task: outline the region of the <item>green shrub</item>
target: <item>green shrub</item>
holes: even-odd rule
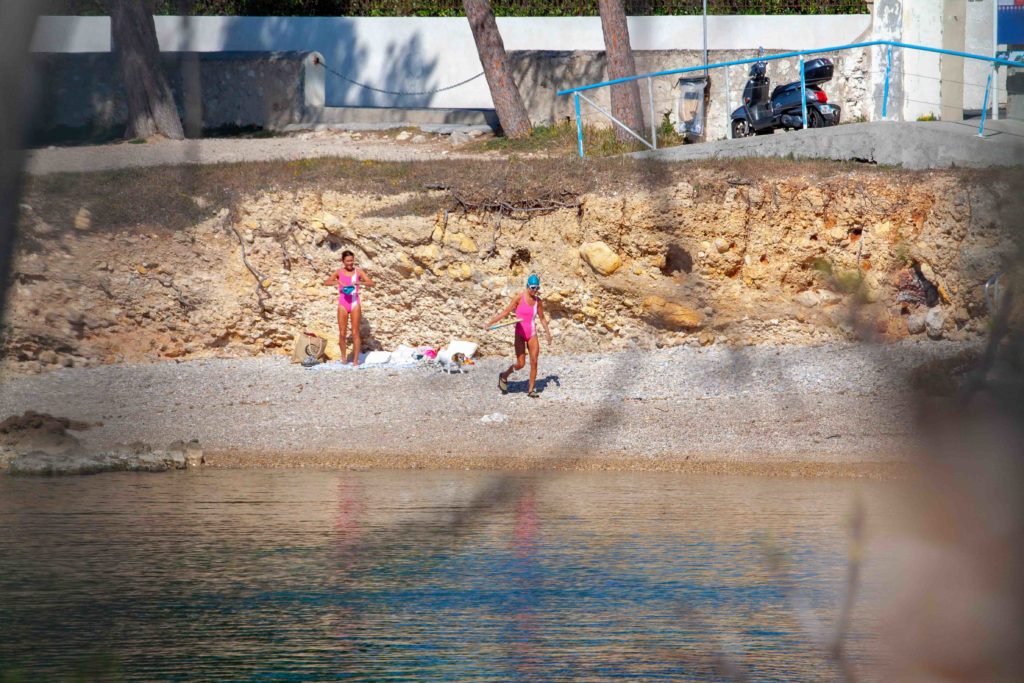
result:
[[[367,16],[376,17],[419,16],[440,17],[464,15],[462,0],[191,0],[191,15],[289,16]],[[715,15],[844,14],[867,14],[866,0],[708,0],[708,12]],[[496,16],[598,16],[598,0],[492,0],[491,6]],[[627,15],[636,16],[697,15],[702,14],[702,0],[623,0]],[[44,0],[41,11],[47,14],[106,15],[102,0]],[[178,14],[180,5],[178,0],[157,0],[157,14]]]

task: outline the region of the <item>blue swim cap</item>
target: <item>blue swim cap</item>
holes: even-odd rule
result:
[[[540,287],[540,279],[536,274],[532,274],[528,277],[527,284],[528,287]]]

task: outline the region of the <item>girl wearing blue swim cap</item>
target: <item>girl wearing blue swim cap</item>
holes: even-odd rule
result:
[[[353,340],[353,366],[358,366],[361,342],[360,335],[361,304],[360,295],[360,288],[364,286],[370,286],[374,284],[362,269],[355,267],[353,251],[345,250],[342,254],[343,267],[334,273],[324,284],[328,286],[337,285],[339,293],[337,316],[338,314],[339,344],[342,364],[346,361],[346,329],[350,320]]]
[[[514,311],[518,320],[515,326],[514,344],[516,360],[507,370],[499,374],[498,386],[503,395],[508,393],[508,379],[511,374],[525,366],[527,350],[530,357],[530,368],[528,396],[534,398],[540,397],[535,387],[540,349],[536,326],[536,320],[541,321],[549,343],[553,341],[543,309],[543,303],[540,296],[540,278],[534,273],[528,277],[526,290],[513,297],[505,310],[490,321],[484,328],[489,328],[500,320],[505,318]]]

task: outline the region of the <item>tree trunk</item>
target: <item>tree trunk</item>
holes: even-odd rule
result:
[[[125,87],[129,118],[126,134],[127,138],[147,138],[155,134],[160,134],[173,139],[184,139],[182,125],[172,92],[160,63],[160,56],[153,15],[153,0],[108,0],[111,22],[111,33],[113,48],[120,66]]]
[[[612,80],[636,75],[636,68],[631,48],[626,17],[621,0],[598,0],[599,8],[608,67],[608,79]],[[611,112],[622,123],[639,133],[643,130],[644,124],[638,82],[633,81],[611,86]],[[615,129],[616,139],[623,143],[634,140],[626,131],[616,125]]]
[[[531,130],[531,124],[521,96],[513,77],[504,45],[488,0],[463,0],[463,4],[473,35],[499,121],[505,135],[511,138],[520,138],[528,136]]]

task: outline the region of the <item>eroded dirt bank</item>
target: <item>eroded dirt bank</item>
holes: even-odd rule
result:
[[[917,334],[967,341],[986,329],[983,284],[1015,249],[1008,228],[1022,201],[998,178],[958,172],[908,173],[836,166],[808,174],[800,164],[773,165],[771,175],[699,167],[651,185],[619,190],[613,185],[536,198],[538,210],[508,214],[460,205],[452,193],[487,200],[487,185],[468,192],[449,182],[443,190],[392,181],[390,193],[309,185],[250,191],[228,207],[200,186],[182,200],[182,187],[161,188],[169,203],[187,201],[199,219],[173,227],[156,208],[114,225],[102,219],[110,211],[87,197],[77,205],[54,195],[58,184],[28,195],[4,338],[5,363],[14,370],[124,362],[290,352],[296,332],[309,329],[329,337],[329,355],[337,355],[334,292],[320,284],[338,265],[342,249],[350,249],[379,285],[364,292],[364,338],[370,348],[391,348],[401,343],[441,345],[453,337],[476,338],[485,354],[506,353],[510,334],[482,334],[478,329],[534,271],[542,276],[558,354],[693,344],[800,344],[871,338],[894,340]],[[131,215],[132,195],[117,198]]]

